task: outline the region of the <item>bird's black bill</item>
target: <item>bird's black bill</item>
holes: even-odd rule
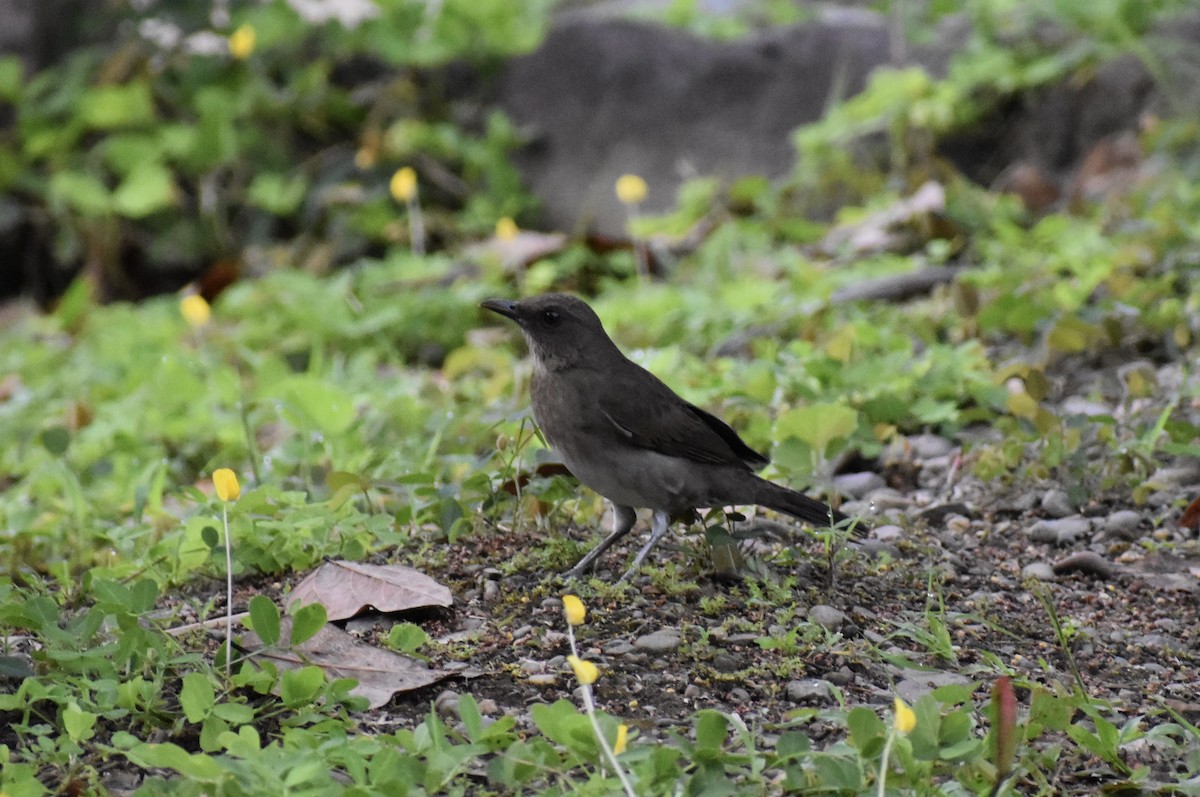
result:
[[[516,320],[518,316],[517,302],[510,300],[490,298],[481,302],[481,307],[511,319]]]

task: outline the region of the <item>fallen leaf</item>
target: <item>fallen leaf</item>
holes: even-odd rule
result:
[[[345,619],[356,615],[370,607],[382,612],[396,612],[435,606],[447,607],[452,605],[453,597],[450,589],[417,570],[401,565],[374,565],[340,560],[326,563],[295,587],[288,599],[288,606],[320,603],[325,606],[329,622]]]
[[[1179,522],[1180,527],[1185,528],[1193,528],[1200,529],[1200,497],[1191,502],[1182,515]]]
[[[269,660],[280,669],[294,669],[309,665],[317,665],[334,678],[351,678],[359,681],[350,694],[366,698],[372,710],[385,705],[395,693],[415,690],[437,682],[449,676],[447,672],[429,667],[424,663],[405,655],[363,644],[350,634],[328,623],[312,638],[293,649],[263,648],[261,640],[251,631],[242,637],[242,645],[254,653],[254,660]],[[284,638],[290,637],[292,618],[284,617],[281,624]]]

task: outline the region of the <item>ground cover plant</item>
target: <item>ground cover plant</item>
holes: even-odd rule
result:
[[[1200,440],[1200,179],[1200,130],[1194,117],[1153,119],[1137,138],[1142,167],[1120,192],[1041,215],[938,167],[921,141],[938,133],[985,76],[953,71],[942,81],[900,73],[882,77],[860,100],[796,136],[806,159],[791,184],[694,182],[668,218],[630,212],[631,230],[646,247],[711,216],[713,228],[664,274],[645,276],[648,247],[601,252],[562,244],[526,267],[504,267],[495,247],[523,233],[508,215],[530,206],[494,165],[508,134],[498,119],[483,144],[454,129],[420,127],[417,138],[487,185],[475,201],[448,202],[398,170],[412,150],[381,148],[396,168],[380,168],[369,200],[331,213],[386,250],[358,247],[356,265],[327,273],[289,267],[233,283],[210,302],[189,291],[133,303],[98,303],[85,274],[48,313],[12,308],[0,335],[0,792],[96,794],[1200,794],[1200,551],[1197,543]],[[716,411],[773,460],[768,477],[836,494],[877,528],[858,548],[760,515],[713,512],[661,548],[631,584],[614,584],[640,539],[614,548],[592,580],[558,578],[597,539],[604,503],[558,470],[528,417],[528,360],[518,336],[477,309],[481,299],[554,289],[585,292],[622,348],[691,401]],[[89,204],[86,178],[60,176],[96,166],[96,118],[44,151],[22,154],[22,190],[58,197],[66,249],[125,219],[170,221],[132,200],[154,179],[102,160],[127,202]],[[1122,44],[1140,49],[1138,17],[1118,2],[1120,31],[1061,2],[1056,13],[1093,43],[1049,63],[991,41],[995,82],[1021,85]],[[938,224],[910,213],[916,244],[846,251],[844,234],[908,202],[936,174]],[[313,182],[292,190],[291,160],[252,162],[241,148],[221,155],[255,202],[315,202]],[[290,30],[275,3],[238,18],[259,36],[192,89],[233,92],[258,83],[235,72]],[[949,265],[955,278],[902,301],[847,299],[845,292],[903,272]],[[829,224],[797,221],[797,195],[838,184],[858,197]],[[474,43],[467,3],[446,2],[452,16],[416,60]],[[869,168],[840,160],[847,140],[884,130],[894,156]],[[290,128],[303,109],[285,102],[252,107],[211,103]],[[162,148],[150,163],[187,183],[192,154]],[[331,117],[355,131],[365,122],[340,98]],[[426,252],[414,251],[413,211],[424,212]],[[367,29],[341,47],[384,47]],[[495,3],[473,11],[515,24]]]

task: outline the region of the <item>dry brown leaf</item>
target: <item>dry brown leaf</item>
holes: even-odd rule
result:
[[[417,570],[400,565],[373,565],[340,560],[326,563],[296,586],[287,600],[289,606],[319,603],[326,607],[328,621],[334,621],[352,617],[370,607],[382,612],[396,612],[436,606],[447,607],[453,604],[452,592],[448,588]]]
[[[1200,529],[1200,498],[1197,498],[1186,508],[1179,522],[1180,527],[1185,528],[1195,528]]]
[[[359,683],[350,693],[367,698],[372,709],[379,708],[388,702],[393,694],[418,689],[446,678],[450,673],[430,668],[424,663],[404,655],[363,644],[350,634],[328,623],[312,638],[293,649],[264,649],[260,639],[252,632],[247,632],[242,639],[243,646],[255,653],[255,660],[269,660],[282,670],[299,668],[310,664],[319,666],[333,678],[355,678]],[[290,638],[292,618],[286,617],[281,620],[283,639]]]

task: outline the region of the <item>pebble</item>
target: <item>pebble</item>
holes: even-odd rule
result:
[[[831,684],[826,680],[810,678],[808,679],[795,680],[788,682],[785,688],[786,694],[789,699],[796,702],[804,702],[824,700],[829,697],[831,690]]]
[[[749,702],[751,697],[748,691],[739,687],[735,687],[729,691],[728,696],[727,696],[730,702],[739,703],[745,703]]]
[[[1140,513],[1132,510],[1120,510],[1106,517],[1102,524],[1102,529],[1106,537],[1117,538],[1127,540],[1133,540],[1140,536],[1138,531],[1142,518]]]
[[[631,653],[635,650],[635,646],[626,640],[614,640],[604,646],[603,651],[606,655],[621,656]]]
[[[677,649],[682,641],[677,629],[661,629],[638,638],[633,642],[635,648],[651,652],[668,652]]]
[[[1090,523],[1087,519],[1080,516],[1074,516],[1052,520],[1040,520],[1029,529],[1029,535],[1033,541],[1064,545],[1074,542],[1077,538],[1087,535],[1090,531]]]
[[[899,525],[891,524],[875,527],[872,532],[873,538],[881,542],[893,541],[898,539],[903,536],[903,530]]]
[[[853,682],[854,678],[853,672],[846,667],[843,667],[838,670],[828,672],[824,674],[824,679],[835,686],[843,687]]]
[[[1111,563],[1103,557],[1092,551],[1086,550],[1073,553],[1055,562],[1052,569],[1055,574],[1064,574],[1076,572],[1107,579],[1114,575],[1115,569]]]
[[[557,680],[556,674],[552,673],[541,673],[532,675],[526,679],[529,684],[537,686],[551,686],[555,684]]]
[[[736,657],[728,653],[723,652],[715,655],[712,662],[713,668],[719,672],[728,673],[735,672],[740,669],[740,665]]]
[[[950,454],[956,447],[954,443],[945,437],[932,434],[922,434],[909,437],[907,441],[916,459],[928,459]]]
[[[486,715],[493,715],[499,713],[499,708],[497,702],[491,698],[483,698],[478,701],[478,707],[481,714]]]
[[[1156,633],[1152,633],[1137,637],[1132,643],[1149,649],[1168,651],[1182,651],[1185,647],[1178,639],[1164,634]]]
[[[869,497],[870,507],[878,513],[889,509],[905,509],[913,505],[913,499],[891,488],[884,487],[873,491]]]
[[[834,478],[834,486],[840,492],[855,498],[861,498],[872,491],[887,487],[886,483],[880,475],[871,471],[866,471],[855,473],[843,474]]]
[[[524,625],[519,627],[512,632],[512,637],[514,641],[520,640],[532,633],[533,629],[532,625]]]
[[[1091,401],[1079,396],[1071,396],[1064,400],[1059,407],[1063,415],[1107,416],[1112,415],[1112,410],[1105,405]]]
[[[1028,579],[1032,579],[1040,581],[1051,581],[1055,579],[1055,569],[1048,562],[1033,562],[1023,567],[1021,573],[1022,580]]]
[[[1200,483],[1200,466],[1191,465],[1187,466],[1160,468],[1147,480],[1148,484],[1159,489],[1184,487]]]
[[[689,684],[685,689],[683,694],[684,698],[694,700],[698,698],[703,694],[703,690],[695,684]]]
[[[1041,507],[1045,513],[1054,518],[1064,518],[1077,512],[1073,507],[1066,491],[1059,489],[1050,489],[1042,496]]]
[[[847,619],[845,613],[831,606],[821,604],[817,604],[810,608],[807,615],[808,620],[816,624],[829,629],[836,629],[843,625]]]
[[[485,603],[494,602],[500,598],[500,589],[497,581],[492,580],[488,580],[483,583],[482,598]]]
[[[452,690],[445,690],[436,697],[434,704],[436,710],[439,715],[446,717],[453,717],[457,716],[459,697],[458,693]]]

